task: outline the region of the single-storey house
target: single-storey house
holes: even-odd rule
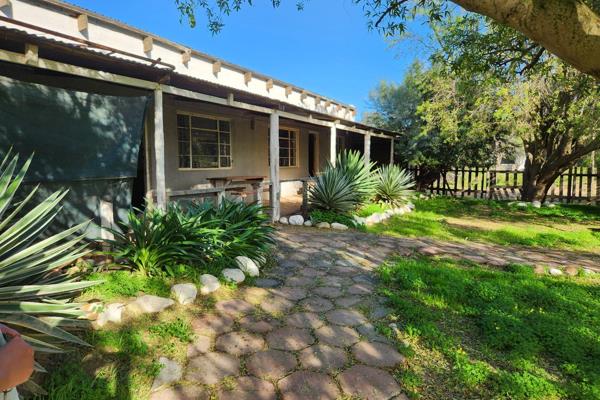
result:
[[[354,107],[146,32],[113,19],[58,0],[0,0],[0,157],[12,149],[24,157],[35,151],[28,184],[41,184],[45,191],[67,186],[71,191],[65,211],[71,220],[94,218],[99,226],[108,226],[132,206],[142,206],[147,199],[164,208],[169,200],[212,194],[221,196],[252,186],[256,197],[270,203],[274,221],[281,215],[281,201],[297,193],[304,180],[319,173],[343,149],[358,149],[369,159],[381,163],[393,162],[394,133],[356,122],[356,111]]]

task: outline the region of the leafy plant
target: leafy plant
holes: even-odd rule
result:
[[[375,167],[375,162],[366,162],[364,156],[357,151],[348,150],[344,150],[337,156],[336,163],[334,168],[340,171],[348,180],[352,188],[356,198],[356,204],[360,204],[372,197],[375,192],[377,182],[373,171]]]
[[[310,212],[310,219],[314,225],[320,222],[334,223],[335,222],[343,224],[347,226],[355,227],[355,222],[351,216],[347,214],[341,214],[336,212],[330,211],[318,210],[314,210]]]
[[[243,255],[256,259],[264,257],[273,241],[272,236],[273,228],[267,224],[268,220],[264,208],[255,204],[246,204],[225,200],[219,208],[207,203],[193,203],[185,210],[177,204],[170,204],[166,211],[154,209],[130,211],[127,221],[120,223],[120,230],[114,230],[115,239],[111,242],[114,248],[113,253],[116,258],[124,261],[144,274],[154,274],[175,271],[178,264],[186,264],[202,268],[219,268],[231,262],[236,256]]]
[[[376,200],[391,204],[395,206],[400,204],[405,201],[411,192],[411,188],[414,186],[414,182],[410,173],[402,169],[396,165],[384,165],[379,168],[377,176],[376,195]]]
[[[315,184],[309,188],[309,202],[311,207],[316,209],[327,210],[342,213],[346,213],[352,210],[356,204],[356,196],[348,178],[339,168],[327,167],[323,173],[315,179]]]
[[[62,329],[82,324],[74,318],[82,317],[86,314],[81,308],[83,304],[71,303],[71,298],[84,288],[96,285],[98,281],[79,282],[73,277],[63,272],[63,268],[87,253],[86,244],[82,243],[83,235],[73,236],[85,227],[86,223],[78,225],[57,234],[45,235],[47,230],[61,209],[59,205],[68,192],[64,189],[53,193],[37,205],[32,204],[38,187],[32,189],[21,202],[14,201],[15,196],[22,183],[31,162],[31,157],[17,170],[19,157],[9,151],[0,164],[0,323],[12,326],[21,332],[24,339],[32,345],[37,353],[50,353],[61,352],[65,343],[87,345],[82,339]],[[44,392],[31,381],[24,385],[30,390],[36,392]],[[37,364],[36,369],[43,372],[42,367]]]

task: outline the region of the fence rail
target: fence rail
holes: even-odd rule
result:
[[[442,174],[426,189],[433,193],[461,197],[468,197],[494,199],[519,199],[523,182],[523,171],[517,170],[501,170],[476,167],[464,167],[449,170]],[[567,170],[559,176],[548,191],[547,196],[547,201],[568,203],[579,202],[591,202],[600,203],[600,170],[589,167],[574,167]],[[417,177],[421,172],[419,168],[412,167],[408,169]]]

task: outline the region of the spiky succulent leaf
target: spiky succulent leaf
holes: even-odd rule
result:
[[[345,213],[353,209],[356,205],[356,194],[346,175],[342,170],[337,168],[327,167],[323,173],[315,179],[314,183],[309,189],[309,202],[311,207],[316,209],[327,210]]]
[[[386,165],[379,168],[377,177],[376,194],[377,200],[394,205],[398,205],[405,201],[411,193],[411,190],[414,186],[414,181],[412,175],[408,172],[400,168],[396,165]]]

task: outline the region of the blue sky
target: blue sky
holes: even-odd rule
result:
[[[308,0],[304,11],[297,11],[294,0],[284,0],[279,8],[273,9],[270,0],[254,0],[254,7],[247,7],[225,19],[226,26],[219,34],[213,35],[207,30],[204,18],[198,21],[196,28],[190,28],[185,21],[180,23],[174,0],[71,0],[71,2],[212,55],[266,74],[357,107],[359,118],[368,107],[368,92],[381,80],[400,81],[409,64],[418,56],[424,56],[415,40],[406,40],[392,47],[379,33],[369,31],[361,8],[353,4],[352,0]],[[420,35],[426,35],[428,30],[415,22],[410,29]]]

